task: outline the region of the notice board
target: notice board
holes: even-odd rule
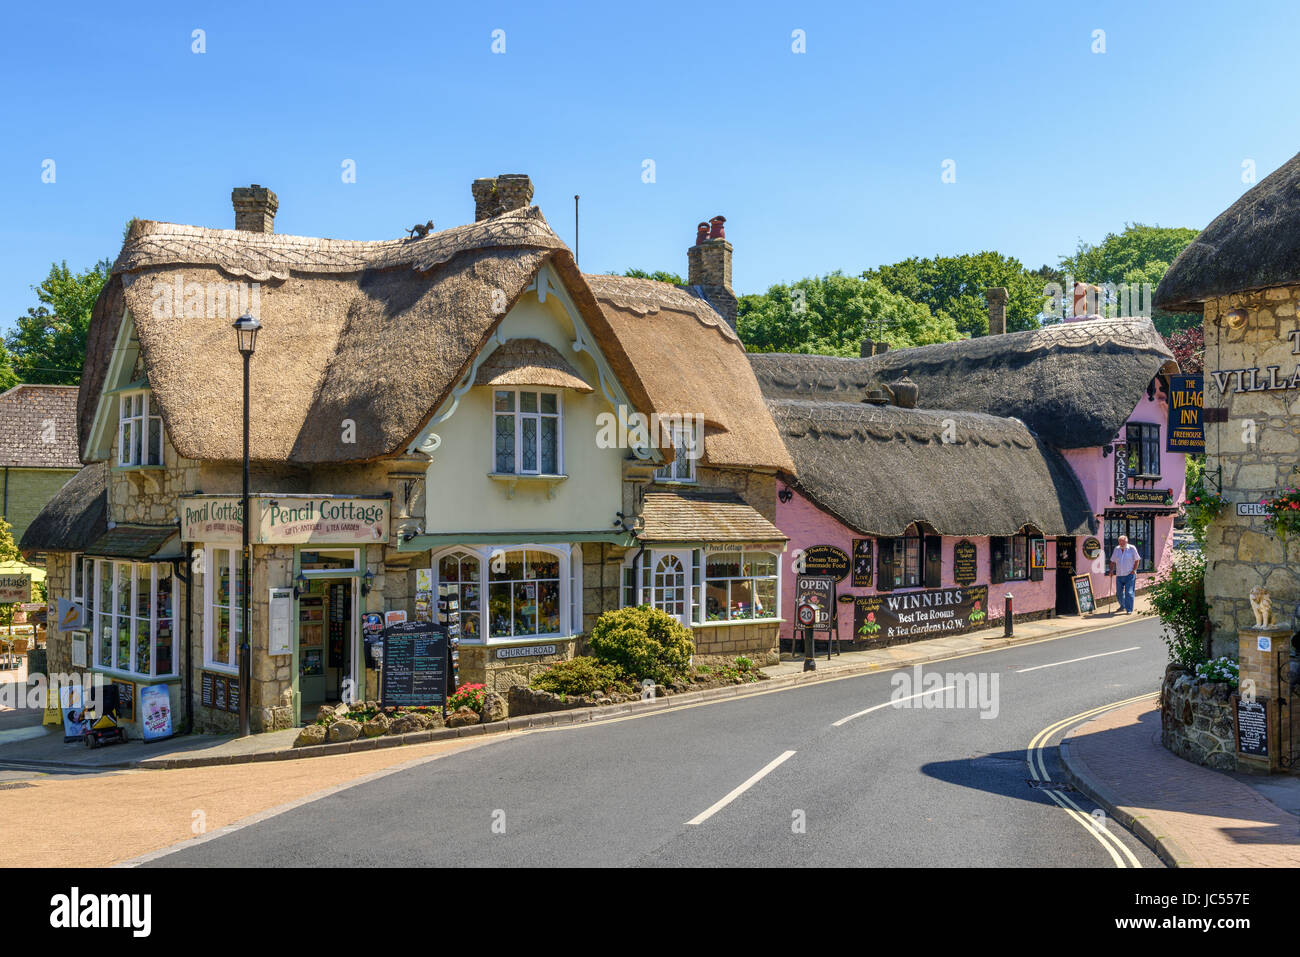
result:
[[[448,656],[446,626],[428,621],[408,621],[391,624],[384,631],[380,694],[382,706],[416,707],[445,705],[447,696],[447,662]]]

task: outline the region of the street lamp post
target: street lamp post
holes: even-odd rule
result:
[[[251,654],[250,517],[250,365],[260,324],[251,314],[245,313],[232,325],[236,331],[239,351],[243,358],[243,378],[242,527],[241,632],[239,650],[239,736],[248,736],[250,732]]]

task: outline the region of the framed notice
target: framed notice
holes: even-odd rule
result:
[[[873,578],[873,539],[852,539],[852,574],[851,583],[852,587],[871,587]]]
[[[120,721],[135,721],[136,686],[133,682],[113,679],[111,683],[118,691],[118,716]]]
[[[1030,540],[1031,554],[1031,568],[1046,568],[1046,544],[1045,539],[1038,538]]]
[[[1236,725],[1238,749],[1242,754],[1264,757],[1268,755],[1268,724],[1266,707],[1262,701],[1248,701],[1238,698],[1236,709]]]
[[[850,556],[838,547],[824,544],[810,546],[804,550],[804,574],[815,576],[831,577],[837,582],[848,576],[850,571]]]
[[[87,649],[88,637],[85,632],[73,632],[71,635],[71,649],[72,663],[74,667],[83,668],[87,668]]]
[[[962,539],[954,544],[954,555],[953,574],[955,583],[959,585],[973,585],[977,579],[978,567],[978,550],[976,544],[966,539]]]
[[[291,653],[291,628],[292,588],[286,587],[274,587],[269,589],[269,626],[268,655],[286,655]]]

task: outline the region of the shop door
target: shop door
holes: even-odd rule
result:
[[[1076,539],[1072,537],[1058,537],[1056,541],[1056,614],[1078,614],[1073,589],[1072,579],[1076,573]]]

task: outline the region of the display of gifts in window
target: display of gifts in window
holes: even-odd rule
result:
[[[776,615],[777,571],[777,559],[774,554],[763,552],[726,552],[708,554],[705,563],[705,620],[709,622],[768,618]]]

